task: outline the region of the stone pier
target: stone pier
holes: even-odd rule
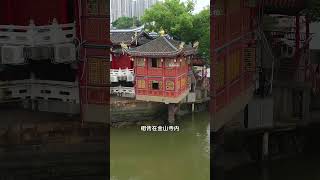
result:
[[[168,104],[168,120],[169,124],[174,124],[175,122],[175,117],[176,113],[179,108],[180,107],[176,104]]]

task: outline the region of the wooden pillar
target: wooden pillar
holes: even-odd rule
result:
[[[8,24],[14,24],[13,19],[13,11],[14,13],[13,6],[13,0],[7,0],[7,17],[6,22],[7,20]]]
[[[195,104],[193,102],[192,104],[192,112],[194,112],[195,108]]]
[[[307,88],[305,88],[303,92],[302,105],[303,120],[303,124],[308,124],[310,121],[310,106],[311,98],[310,100],[311,89]]]
[[[310,37],[310,18],[307,14],[305,17],[306,21],[306,39],[309,39]],[[307,46],[307,49],[309,49],[309,43]]]
[[[175,122],[176,107],[176,105],[174,104],[168,104],[168,120],[169,124],[174,124]]]
[[[306,39],[307,41],[310,37],[310,19],[308,15],[306,15],[305,17],[306,25],[305,23],[306,29]],[[305,48],[305,53],[307,53],[307,57],[308,57],[309,53],[309,43],[308,43]],[[304,78],[306,82],[307,80],[307,72],[305,69],[304,74]],[[309,62],[309,58],[307,58],[305,60],[305,67],[307,66]]]
[[[295,42],[296,50],[295,55],[295,60],[297,64],[299,62],[300,54],[300,50],[299,52],[300,46],[300,17],[298,14],[296,17],[296,24],[295,39],[296,41]]]
[[[80,51],[82,68],[79,68],[80,72],[79,71],[80,76],[79,80],[80,84],[80,94],[81,112],[82,120],[86,122],[94,122],[109,123],[109,100],[110,90],[108,86],[109,84],[109,72],[110,66],[107,64],[110,63],[110,52],[109,50],[111,45],[109,33],[109,16],[106,12],[108,9],[106,3],[110,2],[106,0],[85,1],[87,0],[76,0],[77,6],[76,11],[78,13],[76,21],[80,21],[77,27],[78,29],[77,34],[82,44]],[[98,68],[93,64],[99,64]]]
[[[211,34],[210,39],[211,44],[210,51],[211,62],[210,65],[210,93],[211,97],[210,104],[210,111],[211,116],[210,117],[211,121],[211,125],[214,129],[214,116],[216,109],[216,103],[215,96],[216,98],[215,85],[215,75],[216,77],[215,70],[216,57],[215,46],[215,41],[216,23],[216,17],[215,13],[216,7],[215,8],[216,2],[216,0],[211,0],[210,5],[210,12],[211,10],[210,19],[211,19],[210,26],[211,24],[210,33]]]
[[[262,160],[264,161],[268,160],[269,156],[268,158],[269,154],[269,132],[264,132],[263,136],[262,137]]]
[[[284,95],[283,93],[284,99],[284,114],[286,118],[290,117],[290,107],[292,110],[292,104],[290,104],[290,99],[292,95],[291,93],[293,93],[292,91],[290,94],[290,88],[284,88]]]
[[[68,3],[67,1],[69,0],[60,0],[60,4],[59,5],[61,6],[59,6],[61,9],[61,19],[59,23],[68,23]]]

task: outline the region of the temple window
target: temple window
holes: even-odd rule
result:
[[[144,67],[145,66],[145,62],[143,58],[136,58],[135,60],[136,66],[140,67]]]
[[[173,91],[174,89],[174,82],[172,81],[167,81],[166,84],[166,90],[169,91]]]
[[[145,84],[145,80],[138,80],[138,88],[141,89],[145,89],[146,88]]]
[[[157,68],[161,67],[161,60],[156,58],[151,58],[151,67],[153,68]]]
[[[155,90],[159,90],[160,89],[159,86],[159,82],[155,81],[153,81],[152,84],[152,89]]]

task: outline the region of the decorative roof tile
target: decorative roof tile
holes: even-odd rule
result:
[[[131,32],[124,32],[118,31],[120,32],[111,32],[110,35],[111,43],[112,41],[113,45],[120,45],[121,43],[128,44],[134,44],[137,40],[138,42],[138,44],[143,44],[148,42],[153,39],[153,38],[143,31],[139,32],[129,31]]]
[[[181,46],[182,42],[171,39],[169,39],[163,36],[162,36],[158,38],[140,46],[134,48],[130,48],[125,50],[129,55],[134,56],[156,57],[171,57],[176,56],[181,54],[188,55],[195,54],[196,50],[196,48],[192,47],[193,46],[187,45]]]

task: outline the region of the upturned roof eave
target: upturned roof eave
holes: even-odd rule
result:
[[[172,52],[165,52],[161,53],[157,52],[133,52],[127,51],[125,52],[131,56],[138,57],[176,57],[180,55],[184,55],[185,56],[195,54],[195,53],[194,49],[193,51],[188,51]]]

